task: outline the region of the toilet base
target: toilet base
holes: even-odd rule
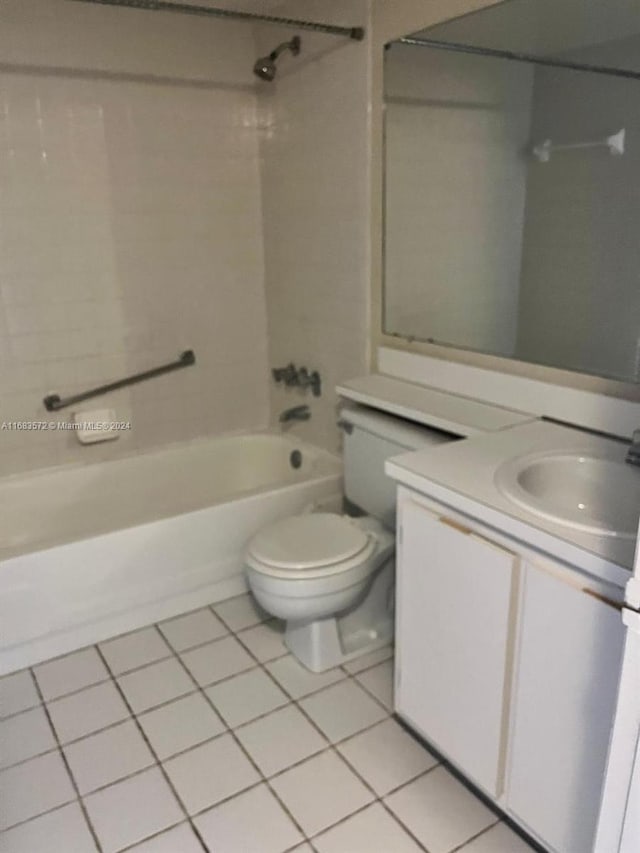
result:
[[[304,666],[314,672],[322,672],[347,662],[389,644],[393,640],[394,624],[394,560],[390,561],[377,572],[371,585],[362,599],[347,611],[332,617],[302,622],[287,622],[284,639],[287,647]]]

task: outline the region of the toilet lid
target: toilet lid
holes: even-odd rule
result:
[[[305,515],[290,517],[275,523],[260,531],[249,544],[248,553],[259,562],[279,569],[296,571],[335,564],[352,558],[367,546],[369,539],[365,532],[344,517],[330,513],[310,513]]]

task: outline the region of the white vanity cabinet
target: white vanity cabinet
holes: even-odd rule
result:
[[[396,639],[396,712],[553,853],[589,853],[592,847],[614,711],[624,633],[618,607],[622,592],[462,516],[414,491],[401,487],[398,493],[397,611]]]
[[[527,561],[524,574],[515,672],[507,802],[509,809],[558,853],[588,853],[593,845],[617,692],[624,633],[617,601],[610,600],[607,593],[582,580],[583,576],[550,563]]]
[[[494,797],[502,794],[505,754],[507,680],[512,646],[519,568],[517,555],[432,512],[419,497],[406,496],[400,503],[397,586],[396,665],[396,710],[423,735]]]

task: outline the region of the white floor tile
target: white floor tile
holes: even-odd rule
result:
[[[238,634],[238,638],[251,652],[259,661],[263,663],[285,655],[288,651],[284,643],[284,624],[278,620],[271,620],[242,631]]]
[[[189,824],[184,823],[143,842],[130,849],[130,853],[204,853],[201,845]]]
[[[236,735],[264,775],[268,777],[295,764],[329,746],[326,739],[322,737],[295,705],[289,705],[236,730]]]
[[[227,724],[233,728],[274,710],[290,702],[289,698],[262,669],[255,669],[236,676],[207,689],[207,694]]]
[[[249,593],[215,604],[213,609],[228,626],[232,630],[236,632],[257,624],[268,619],[269,615],[262,609],[251,595]]]
[[[27,669],[19,672],[0,678],[0,718],[26,710],[39,704],[40,700],[31,674]]]
[[[155,763],[155,759],[141,735],[135,723],[130,720],[71,744],[64,747],[64,752],[81,795],[85,794],[124,778]]]
[[[50,702],[47,707],[60,742],[64,743],[87,735],[128,718],[129,712],[115,684],[110,680],[66,697]]]
[[[110,640],[99,645],[100,650],[113,674],[118,675],[168,657],[172,654],[171,649],[157,630],[153,627],[149,627]]]
[[[389,660],[356,675],[356,680],[360,683],[372,694],[391,712],[393,711],[393,661]]]
[[[313,849],[310,844],[306,843],[297,846],[290,851],[290,853],[314,853]]]
[[[0,769],[56,748],[56,742],[47,717],[42,707],[36,707],[0,722]]]
[[[328,688],[301,701],[300,705],[332,742],[337,742],[387,717],[387,712],[351,679]]]
[[[58,752],[52,752],[0,772],[0,830],[76,799],[76,795],[61,756]]]
[[[399,819],[431,853],[449,853],[495,822],[495,815],[478,799],[443,767],[438,767],[386,798],[386,802]]]
[[[314,835],[357,810],[372,800],[373,796],[352,771],[331,751],[326,751],[287,771],[271,780],[271,784],[288,809],[308,836]]]
[[[193,815],[246,788],[259,781],[259,775],[230,735],[223,735],[218,738],[164,762],[164,767],[189,814]]]
[[[71,692],[82,689],[91,685],[109,679],[109,674],[103,662],[94,648],[90,648],[38,665],[33,669],[39,686],[45,700],[50,700]]]
[[[201,693],[194,693],[141,715],[138,720],[158,757],[162,760],[207,740],[225,731],[225,725]]]
[[[176,651],[183,651],[192,647],[203,644],[222,637],[228,633],[227,629],[220,620],[208,607],[161,623],[159,627],[166,639]]]
[[[173,658],[164,661],[158,662],[119,677],[117,680],[134,712],[140,713],[153,707],[194,691],[195,686],[177,659]]]
[[[224,851],[224,853],[282,853],[304,838],[268,788],[263,784],[233,798],[196,818],[195,823],[207,846],[212,850]]]
[[[437,765],[438,761],[400,726],[395,720],[388,719],[369,729],[338,745],[338,750],[364,779],[372,786],[378,795],[383,796]]]
[[[312,673],[300,664],[291,654],[265,665],[268,670],[281,685],[286,692],[295,699],[308,695],[345,678],[345,673],[339,668],[332,669],[322,673]]]
[[[78,853],[96,853],[97,848],[80,807],[77,803],[72,803],[27,822],[6,832],[0,840],[0,848],[7,853]]]
[[[422,849],[386,810],[377,802],[312,840],[318,853],[381,853],[419,853]]]
[[[255,661],[234,637],[230,636],[199,647],[191,651],[186,652],[181,655],[182,660],[200,686],[207,686],[233,675],[256,666]]]
[[[153,768],[140,774],[120,782],[88,796],[84,801],[91,821],[105,853],[113,853],[144,839],[164,829],[180,822],[183,818],[183,814],[169,786],[158,768]]]
[[[533,848],[514,832],[505,823],[499,823],[463,847],[459,853],[533,853]]]
[[[393,657],[393,646],[389,645],[357,658],[344,664],[344,667],[349,673],[354,674]]]

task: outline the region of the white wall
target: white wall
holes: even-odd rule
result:
[[[548,163],[529,162],[518,345],[519,357],[632,381],[640,381],[640,243],[637,232],[640,219],[640,197],[636,189],[640,180],[640,117],[637,107],[640,90],[638,81],[540,67],[535,74],[532,138],[535,143],[550,138],[558,144],[602,139],[624,127],[627,133],[625,155],[612,158],[604,148],[554,154]],[[609,65],[637,60],[640,39],[636,37],[570,55],[574,60]]]
[[[515,347],[527,162],[522,153],[528,143],[533,73],[528,66],[395,44],[386,52],[385,75],[386,128],[385,133],[385,296],[384,327],[386,332],[511,355]]]
[[[272,385],[271,401],[273,421],[287,407],[308,402],[312,411],[312,421],[291,428],[320,446],[335,450],[339,448],[334,387],[339,381],[368,372],[369,263],[369,43],[302,32],[302,51],[299,57],[282,56],[276,82],[263,84],[260,91],[263,210],[269,337],[269,358],[271,366],[283,366],[291,361],[322,373],[323,394],[320,399]],[[369,0],[297,0],[277,9],[279,14],[369,29]],[[257,36],[261,53],[270,51],[281,39],[289,39],[295,31],[261,27]]]
[[[245,25],[47,0],[3,0],[0,43],[0,422],[50,419],[41,402],[46,392],[70,393],[172,360],[188,346],[196,351],[197,366],[87,403],[83,407],[111,405],[134,426],[115,442],[82,449],[71,433],[0,431],[0,474],[71,462],[90,462],[202,435],[264,427],[268,421],[267,346],[256,100],[251,68],[256,54],[251,29]],[[69,419],[68,409],[52,419]]]

